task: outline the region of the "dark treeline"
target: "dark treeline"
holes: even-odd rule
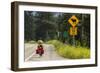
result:
[[[24,14],[25,28],[24,26],[25,30],[25,41],[29,41],[32,40],[36,41],[42,39],[40,40],[46,41],[50,40],[55,39],[59,40],[65,43],[67,41],[68,44],[72,44],[72,36],[70,36],[69,31],[70,27],[73,27],[69,24],[68,19],[73,15],[75,15],[79,20],[79,22],[77,26],[75,27],[78,27],[78,33],[75,37],[75,41],[82,46],[90,47],[90,14],[85,14],[71,13],[67,13],[51,12],[45,12],[29,11],[25,11]]]

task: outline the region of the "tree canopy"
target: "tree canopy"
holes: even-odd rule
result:
[[[75,41],[82,46],[85,46],[90,47],[90,14],[73,13],[69,13],[55,12],[47,12],[31,11],[25,11],[24,14],[24,21],[25,25],[24,23],[25,27],[24,26],[25,30],[25,40],[28,41],[32,40],[36,41],[41,39],[42,40],[44,41],[56,39],[61,41],[65,43],[67,41],[68,44],[72,44],[72,37],[69,33],[70,31],[70,27],[72,27],[68,21],[71,16],[74,15],[79,19],[79,22],[77,26],[76,27],[78,28],[77,35],[75,37]]]

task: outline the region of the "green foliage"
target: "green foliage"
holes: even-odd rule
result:
[[[89,58],[90,58],[90,50],[84,47],[75,47],[68,45],[66,46],[64,46],[64,47],[57,50],[57,53],[62,56],[66,58],[75,59]]]
[[[30,41],[25,41],[25,43],[35,44],[37,42],[32,40]]]
[[[59,41],[55,40],[51,40],[46,43],[51,44],[53,44],[55,46],[56,50],[56,51],[60,56],[71,59],[83,59],[90,58],[90,49],[88,48],[79,46],[79,45],[75,47],[70,45],[66,45]]]
[[[78,27],[78,32],[77,30],[78,34],[75,36],[75,40],[80,42],[75,45],[79,45],[78,44],[85,47],[90,47],[90,40],[91,42],[90,37],[90,14],[73,13],[69,13],[55,12],[44,12],[40,11],[42,12],[38,11],[25,11],[24,14],[24,18],[25,16],[24,21],[25,21],[24,24],[25,22],[24,26],[25,24],[24,29],[25,29],[24,31],[25,37],[24,37],[26,41],[36,40],[34,41],[41,40],[45,41],[55,39],[59,40],[58,39],[64,42],[65,44],[67,40],[68,45],[69,44],[72,44],[72,40],[73,40],[71,36],[69,34],[70,27],[72,27],[68,21],[71,16],[72,18],[72,15],[75,15],[79,20],[79,24],[75,27]]]
[[[65,45],[61,42],[57,40],[51,40],[45,43],[49,44],[53,44],[54,45],[56,49],[60,49],[59,48],[64,46]]]

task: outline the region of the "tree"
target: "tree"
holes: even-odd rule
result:
[[[25,20],[24,18],[25,24],[25,40],[29,40],[27,41],[34,40],[38,40],[40,39],[45,41],[55,39],[59,40],[65,43],[67,41],[68,44],[72,44],[72,36],[70,36],[69,31],[70,33],[69,29],[70,31],[70,27],[72,27],[68,21],[70,17],[71,18],[74,14],[79,20],[79,22],[77,26],[75,27],[78,27],[78,33],[75,37],[75,41],[79,42],[81,46],[85,46],[90,47],[90,15],[88,14],[72,13],[55,12],[47,12],[31,11],[25,11],[24,14]]]
[[[25,10],[24,15],[25,27],[24,25],[25,31],[24,29],[25,33],[25,40],[29,41],[30,40],[34,40],[34,32],[35,28],[33,14],[32,16],[32,11],[26,11]]]

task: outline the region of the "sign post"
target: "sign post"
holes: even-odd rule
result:
[[[71,24],[72,27],[70,27],[70,35],[72,36],[73,40],[73,46],[75,46],[75,37],[77,34],[77,32],[78,28],[76,26],[79,22],[78,18],[74,15],[67,21]]]

